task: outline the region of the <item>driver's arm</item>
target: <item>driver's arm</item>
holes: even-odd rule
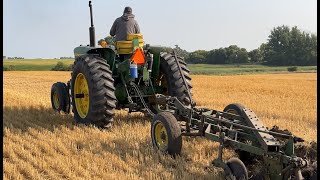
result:
[[[139,34],[140,33],[140,29],[138,24],[136,20],[134,25],[135,29],[136,32],[134,33]]]
[[[111,36],[115,36],[116,32],[116,26],[117,22],[116,21],[118,20],[115,20],[110,30],[110,34]]]

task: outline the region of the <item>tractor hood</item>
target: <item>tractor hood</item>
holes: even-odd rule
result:
[[[110,51],[110,50],[114,52],[115,54],[115,50],[114,47],[108,45],[106,48],[101,47],[97,46],[99,47],[91,47],[87,45],[88,46],[83,46],[81,45],[77,47],[74,50],[74,55],[75,57],[88,54],[97,54],[99,51],[104,50]]]

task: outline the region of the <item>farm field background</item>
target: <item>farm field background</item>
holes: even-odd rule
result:
[[[208,165],[217,157],[218,144],[201,138],[183,138],[182,156],[174,159],[153,150],[150,135],[150,120],[139,113],[130,114],[122,110],[116,112],[114,127],[110,130],[100,130],[94,127],[75,124],[72,115],[58,114],[51,110],[50,97],[51,85],[57,81],[66,82],[70,79],[70,72],[38,71],[4,71],[4,96],[3,123],[4,127],[3,144],[4,179],[120,179],[223,179],[222,170]],[[304,138],[307,142],[316,141],[317,127],[316,85],[317,81],[316,73],[292,73],[284,74],[243,75],[233,76],[216,76],[192,75],[193,93],[198,106],[222,110],[226,105],[236,102],[243,104],[252,109],[269,128],[276,124],[282,129],[287,129],[296,135]],[[225,160],[236,155],[233,151],[227,149],[224,154]]]
[[[62,59],[64,60],[56,59],[16,59],[12,60],[6,59],[7,60],[3,60],[3,66],[6,67],[12,66],[15,71],[49,71],[60,61],[68,65],[69,65],[73,64],[74,60],[75,59]]]
[[[222,75],[245,74],[252,74],[273,73],[288,73],[287,68],[291,66],[267,66],[263,65],[243,64],[227,64],[223,65],[203,64],[188,64],[189,69],[190,69],[192,74],[199,75],[199,74],[206,75]],[[62,59],[64,60],[56,59],[24,59],[22,60],[17,59],[13,60],[4,60],[4,67],[12,66],[13,70],[20,71],[49,71],[60,61],[68,65],[73,64],[74,60],[72,59]],[[298,68],[297,72],[317,72],[317,66],[297,66]]]

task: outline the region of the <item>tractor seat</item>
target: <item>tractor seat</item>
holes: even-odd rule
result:
[[[128,34],[127,39],[127,41],[117,41],[116,43],[116,47],[118,54],[132,54],[133,52],[133,40],[136,36],[138,39],[139,43],[139,47],[141,47],[142,48],[144,44],[143,37],[143,35],[141,34]]]

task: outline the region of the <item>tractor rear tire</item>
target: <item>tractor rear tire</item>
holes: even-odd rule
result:
[[[68,89],[65,83],[61,82],[56,82],[58,83],[54,83],[51,88],[51,101],[52,107],[54,110],[58,112],[62,111],[66,113],[69,113],[70,111],[70,99],[68,91]]]
[[[106,61],[102,58],[90,55],[84,55],[76,58],[74,63],[71,82],[72,110],[73,111],[75,120],[79,123],[92,124],[100,128],[106,128],[111,126],[115,112],[116,102],[114,80],[112,77],[112,73]]]
[[[235,180],[248,180],[248,172],[246,167],[242,161],[240,159],[236,158],[231,158],[226,162],[228,163],[226,163],[229,168],[230,169],[233,176]]]
[[[175,155],[179,155],[181,153],[182,143],[182,136],[181,129],[175,117],[169,112],[162,112],[160,113],[155,115],[153,118],[151,125],[151,135],[153,146],[161,151],[169,154],[175,156]]]
[[[167,91],[168,95],[172,96],[176,96],[184,105],[190,105],[191,101],[191,100],[188,95],[188,91],[189,89],[191,95],[191,88],[192,90],[190,71],[187,67],[187,64],[181,57],[177,56],[178,61],[180,65],[182,72],[182,74],[180,73],[178,65],[173,54],[164,52],[160,54],[160,71],[163,75],[166,81],[167,85]],[[186,83],[188,87],[187,88],[185,84],[183,81],[182,76],[184,76]]]

